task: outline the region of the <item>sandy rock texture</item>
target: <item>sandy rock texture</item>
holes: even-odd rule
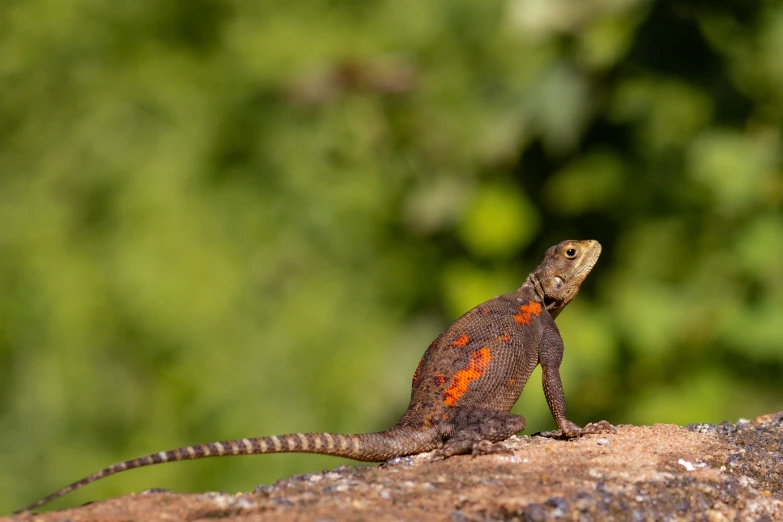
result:
[[[124,496],[64,511],[20,516],[12,520],[67,521],[203,521],[212,520],[253,521],[444,521],[461,522],[485,520],[551,521],[627,521],[690,520],[715,522],[741,520],[756,521],[783,521],[783,411],[750,421],[681,427],[673,425],[619,426],[617,434],[593,435],[570,441],[531,436],[514,437],[503,443],[509,452],[476,457],[461,456],[434,462],[425,455],[404,458],[382,466],[341,467],[333,470],[288,478],[248,493],[177,494],[165,492],[149,492]]]

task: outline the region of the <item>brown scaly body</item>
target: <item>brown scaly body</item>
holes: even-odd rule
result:
[[[509,413],[535,367],[541,364],[544,391],[549,407],[562,434],[569,437],[615,429],[605,421],[580,428],[566,418],[564,394],[558,370],[563,356],[563,343],[554,319],[575,296],[600,255],[601,247],[595,240],[563,241],[547,251],[544,260],[517,291],[491,299],[467,312],[439,336],[427,349],[413,377],[411,402],[406,412],[394,427],[378,433],[360,434],[301,433],[209,443],[156,453],[110,466],[78,481],[16,512],[22,513],[38,507],[87,484],[121,471],[160,463],[219,456],[293,452],[326,454],[364,461],[384,461],[392,458],[435,450],[433,457],[446,457],[457,454],[492,452],[491,444],[505,439],[523,430],[526,424],[523,417]]]

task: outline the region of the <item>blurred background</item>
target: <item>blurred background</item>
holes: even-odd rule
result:
[[[157,2],[9,0],[0,11],[0,514],[8,512],[115,461],[192,443],[300,431],[366,432],[390,427],[407,406],[412,373],[429,342],[459,315],[486,299],[518,288],[548,247],[566,238],[597,238],[605,251],[577,300],[557,319],[567,346],[562,371],[571,420],[650,424],[733,421],[783,409],[783,173],[781,162],[783,99],[783,5],[775,1],[501,0],[254,1],[244,0],[161,0]],[[170,464],[120,474],[68,496],[51,507],[62,507],[153,487],[182,491],[247,491],[285,476],[338,466],[339,458],[277,454]],[[528,417],[528,433],[554,428],[536,371],[514,411]]]

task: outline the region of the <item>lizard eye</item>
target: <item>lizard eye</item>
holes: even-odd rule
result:
[[[574,259],[576,257],[577,251],[575,248],[568,248],[565,253],[566,257],[570,259]]]

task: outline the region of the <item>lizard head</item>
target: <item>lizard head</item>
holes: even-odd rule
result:
[[[581,285],[597,261],[602,249],[600,243],[594,240],[566,240],[548,249],[543,261],[531,275],[536,292],[543,300],[547,309],[554,319],[560,312],[577,294]]]

